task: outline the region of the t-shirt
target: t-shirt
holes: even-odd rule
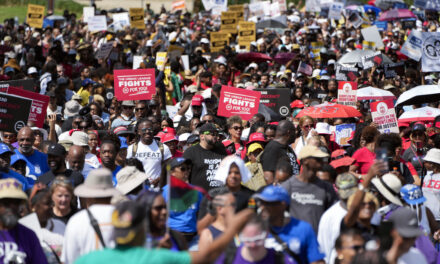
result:
[[[356,160],[354,164],[354,165],[359,166],[358,171],[363,175],[367,174],[369,169],[374,162],[376,155],[375,153],[370,151],[368,148],[364,147],[359,149],[353,154],[352,158]]]
[[[84,182],[84,178],[81,173],[68,169],[63,173],[57,173],[57,175],[62,175],[66,177],[72,184],[74,187]],[[49,186],[55,178],[56,177],[54,173],[50,170],[38,178],[37,182],[41,182],[47,186]]]
[[[44,264],[48,262],[43,251],[40,244],[39,240],[34,232],[28,228],[18,223],[15,227],[9,230],[0,230],[0,263],[5,263],[5,259],[15,255],[23,256],[25,263],[32,264]]]
[[[416,149],[412,143],[409,148],[405,150],[405,151],[402,156],[403,159],[408,162],[412,164],[416,171],[419,176],[422,175],[423,163],[423,159],[426,154],[424,150],[422,153],[418,153]]]
[[[8,169],[10,170],[6,173],[4,172],[0,172],[0,179],[14,178],[15,179],[19,181],[22,185],[23,192],[29,189],[30,187],[28,181],[25,177],[20,174],[16,172],[11,169]]]
[[[315,232],[309,223],[291,217],[289,223],[281,227],[271,227],[273,231],[277,234],[282,241],[286,242],[290,250],[299,255],[299,256],[303,263],[309,263],[317,261],[323,259],[325,255],[319,251],[319,247]],[[282,251],[282,247],[271,234],[265,241],[265,247],[269,248],[273,248],[278,251]]]
[[[169,250],[165,249],[161,249],[147,250],[141,247],[123,247],[121,246],[114,249],[107,249],[99,251],[92,252],[78,259],[74,264],[87,264],[104,263],[109,264],[116,263],[114,264],[127,263],[144,263],[167,264],[174,264],[172,263],[180,264],[191,263],[191,259],[190,255],[187,251],[179,252],[173,252]]]
[[[20,153],[18,149],[15,149],[15,155],[25,160],[26,162],[26,174],[25,176],[29,184],[29,186],[31,189],[38,177],[50,170],[49,165],[48,167],[47,155],[37,150],[33,151],[32,155],[26,156]]]
[[[261,157],[261,161],[264,171],[268,171],[275,172],[276,166],[278,161],[283,158],[288,158],[293,168],[293,175],[299,174],[300,168],[295,153],[291,147],[286,145],[281,144],[273,139],[267,144]]]
[[[323,213],[335,203],[338,199],[336,194],[331,184],[318,178],[313,181],[308,183],[300,181],[295,175],[281,184],[287,191],[291,197],[290,208],[290,215],[296,218],[307,222],[312,225],[313,228],[317,233],[319,221]]]
[[[73,216],[70,219],[67,224],[64,237],[63,249],[61,259],[65,264],[74,263],[76,259],[83,255],[95,250],[102,249],[102,245],[91,224],[90,223],[90,219],[86,211],[87,210],[81,210]],[[113,234],[113,227],[111,223],[112,214],[114,210],[114,205],[105,205],[97,204],[91,206],[89,209],[91,213],[98,223],[105,243],[107,247],[114,247]]]
[[[417,248],[412,247],[408,252],[404,254],[397,260],[397,264],[415,264],[413,263],[422,264],[427,264],[426,258],[424,256]]]
[[[183,157],[192,161],[192,168],[190,177],[189,182],[194,185],[199,186],[207,190],[223,185],[219,182],[214,180],[214,177],[221,161],[227,154],[223,146],[217,144],[212,150],[208,150],[201,147],[200,143],[185,150]]]
[[[146,145],[139,141],[136,153],[134,157],[138,159],[142,162],[144,169],[146,175],[148,175],[150,180],[154,180],[160,177],[161,171],[161,166],[163,161],[170,159],[172,155],[168,147],[164,143],[163,148],[164,158],[157,143],[154,139],[150,145]],[[132,158],[133,156],[133,144],[128,147],[127,152],[127,159]]]
[[[426,206],[430,209],[434,216],[437,221],[440,220],[440,173],[435,174],[430,171],[427,174],[423,179],[423,185],[422,187],[423,195],[426,199],[425,206]]]

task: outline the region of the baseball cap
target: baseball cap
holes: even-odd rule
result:
[[[136,237],[136,233],[139,233],[143,225],[146,218],[146,210],[138,203],[134,201],[124,201],[117,204],[112,214],[112,224],[114,228],[113,234],[115,241],[118,245],[125,245],[131,243]]]
[[[82,102],[82,97],[78,94],[75,93],[75,95],[74,93],[71,99],[72,100],[81,100]]]
[[[440,149],[436,148],[433,148],[429,150],[423,159],[425,161],[431,162],[433,163],[440,164]]]
[[[61,145],[56,143],[51,143],[48,148],[47,155],[51,155],[60,157],[65,156],[66,152],[65,148]]]
[[[218,132],[217,128],[214,125],[210,123],[205,123],[207,124],[202,125],[199,130],[200,134],[205,134],[205,132]]]
[[[68,79],[63,77],[61,77],[57,79],[57,84],[60,85],[64,85],[68,84]]]
[[[134,166],[127,166],[123,168],[116,174],[117,183],[116,188],[118,190],[125,195],[126,195],[139,186],[148,178],[147,174],[140,171]]]
[[[202,38],[200,41],[200,43],[207,44],[209,44],[210,43],[208,39],[206,38]]]
[[[179,158],[174,158],[170,160],[169,165],[167,167],[168,170],[170,170],[180,166],[183,164],[187,164],[190,165],[192,163],[191,160],[183,158],[184,157],[177,157]]]
[[[259,143],[253,143],[249,145],[247,154],[249,155],[251,153],[259,149],[263,150],[263,148],[261,144]]]
[[[285,202],[288,206],[290,203],[290,199],[289,195],[286,190],[283,187],[279,186],[269,185],[264,188],[262,192],[255,195],[254,198],[257,199],[267,202]]]
[[[352,165],[355,161],[356,160],[348,156],[346,151],[342,149],[338,149],[338,150],[333,151],[331,155],[331,159],[332,161],[330,163],[331,166],[336,169],[336,168],[344,166],[348,166]]]
[[[405,207],[400,207],[394,211],[391,215],[389,219],[393,223],[394,227],[401,236],[407,238],[417,237],[423,234],[423,232],[419,226],[416,213],[410,209]]]
[[[295,108],[304,108],[305,105],[304,104],[301,100],[295,100],[291,102],[290,106],[292,109]]]
[[[318,148],[319,147],[314,146],[306,145],[301,150],[298,156],[298,159],[301,160],[308,158],[328,158],[329,156],[329,155]]]
[[[323,122],[319,122],[317,123],[316,124],[315,129],[318,134],[325,134],[329,135],[333,133],[330,132],[330,125],[327,123]]]
[[[27,195],[23,192],[22,188],[22,184],[17,180],[12,178],[6,178],[8,179],[4,179],[0,180],[0,199],[6,199],[4,198],[15,199],[21,199],[25,200],[27,199]]]
[[[356,192],[358,184],[358,181],[356,177],[352,174],[347,172],[348,173],[343,173],[338,175],[336,179],[335,184],[338,190],[339,197],[342,199],[347,199]]]
[[[249,140],[247,145],[249,145],[253,143],[259,142],[262,143],[266,143],[266,140],[263,134],[264,133],[253,132],[255,133],[253,133],[249,136]]]
[[[5,143],[0,143],[0,155],[7,153],[12,154],[10,155],[14,154],[8,146],[9,145],[3,144]]]
[[[426,130],[425,125],[422,123],[416,123],[412,126],[411,131],[411,132],[420,131],[421,131],[425,132]]]
[[[184,133],[178,136],[179,143],[180,142],[184,142],[188,140],[188,139],[191,134],[189,133]]]
[[[29,75],[37,73],[37,71],[36,67],[30,67],[27,72],[28,76]]]
[[[84,88],[85,87],[88,85],[96,83],[94,81],[89,78],[87,78],[85,79],[81,82],[81,84]]]
[[[424,197],[420,187],[414,184],[407,184],[402,187],[402,189],[401,187],[400,194],[402,198],[406,203],[410,205],[421,204],[425,202],[426,198]]]
[[[199,141],[200,141],[199,135],[191,134],[187,139],[187,143],[189,144],[193,144]]]
[[[195,95],[192,97],[191,106],[201,106],[203,101],[203,97],[200,95]]]

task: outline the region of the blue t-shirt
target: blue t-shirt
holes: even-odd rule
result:
[[[120,166],[116,166],[115,170],[111,172],[113,173],[112,174],[113,186],[116,186],[117,182],[116,174],[120,171],[122,167]]]
[[[289,247],[294,253],[298,254],[301,259],[303,263],[309,263],[324,259],[325,255],[320,252],[317,237],[312,227],[309,223],[293,218],[291,218],[290,222],[286,225],[282,227],[272,227],[272,229],[282,240],[286,242]],[[273,248],[277,250],[281,250],[280,246],[272,235],[269,235],[266,242],[266,246]]]
[[[15,179],[19,181],[22,185],[23,191],[27,191],[29,189],[29,185],[28,181],[25,177],[18,173],[10,169],[8,173],[2,172],[0,172],[0,179],[14,178]]]
[[[193,204],[190,208],[183,212],[179,212],[171,211],[169,213],[168,222],[168,226],[172,229],[182,232],[188,233],[197,232],[197,214],[199,210],[201,201],[204,195],[198,192],[199,197],[197,202]],[[166,202],[168,202],[168,185],[163,186],[163,192],[162,194]]]
[[[48,167],[47,155],[37,150],[34,150],[32,155],[26,156],[20,153],[18,149],[15,149],[15,154],[13,155],[16,155],[26,161],[26,174],[25,176],[29,184],[29,187],[32,188],[34,184],[38,177],[47,172],[50,170],[49,165]]]

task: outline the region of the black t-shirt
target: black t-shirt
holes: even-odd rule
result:
[[[198,144],[189,148],[184,152],[183,157],[192,161],[192,169],[191,174],[189,179],[189,183],[203,188],[208,191],[213,188],[220,186],[218,182],[214,180],[215,174],[221,161],[227,154],[222,144],[218,144],[211,150],[207,150],[201,147],[200,144]]]
[[[78,212],[78,210],[75,206],[71,206],[72,208],[68,215],[63,216],[59,217],[61,216],[55,216],[57,215],[53,214],[53,211],[51,214],[51,218],[53,218],[61,221],[65,224],[67,225],[68,220],[77,212]]]
[[[290,146],[284,145],[274,140],[272,140],[267,144],[261,157],[261,161],[263,169],[263,171],[268,171],[275,172],[276,167],[277,163],[280,159],[287,158],[290,162],[293,168],[293,175],[299,174],[299,165],[297,161],[297,158],[293,150]]]
[[[84,182],[84,178],[82,174],[78,172],[68,169],[63,173],[58,173],[57,175],[61,174],[67,178],[68,178],[72,185],[75,187]],[[39,177],[38,176],[37,182],[41,182],[47,186],[49,186],[55,178],[55,174],[50,170],[49,171]]]

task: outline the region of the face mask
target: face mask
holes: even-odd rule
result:
[[[11,229],[17,225],[18,221],[18,217],[17,215],[8,213],[9,214],[4,214],[0,216],[0,220],[5,228],[7,229]]]

